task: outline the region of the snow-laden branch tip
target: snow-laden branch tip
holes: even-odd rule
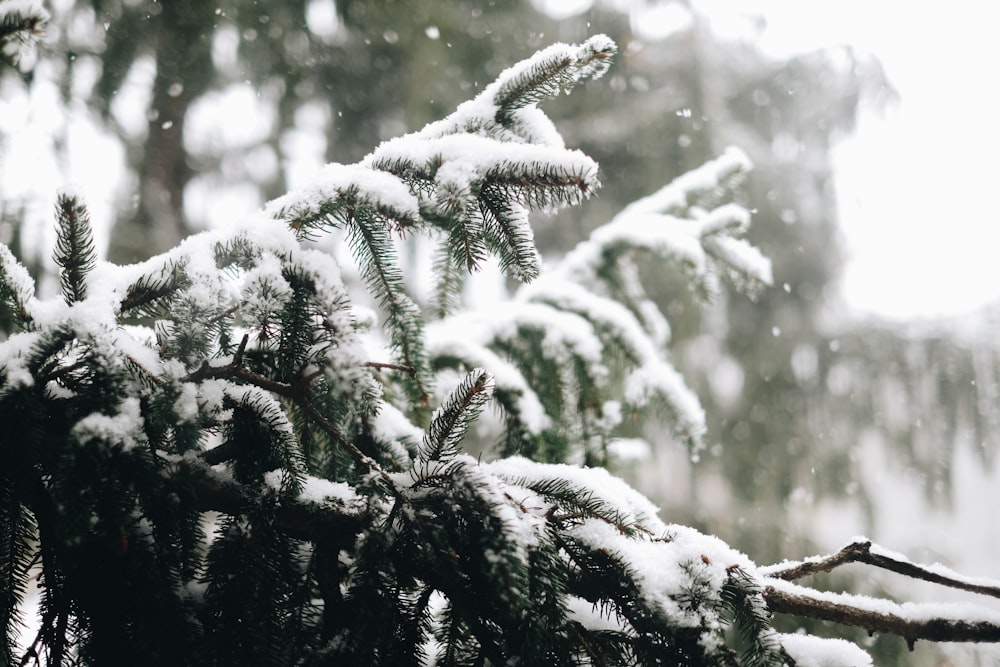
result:
[[[17,61],[30,51],[36,41],[41,37],[51,16],[39,0],[7,0],[0,3],[0,46],[4,55],[12,60]]]

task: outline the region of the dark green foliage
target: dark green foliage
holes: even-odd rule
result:
[[[784,663],[780,646],[771,627],[771,616],[764,601],[762,587],[742,568],[737,566],[727,569],[728,578],[721,592],[721,605],[738,633],[745,648],[742,657],[742,664],[752,667],[781,667]]]
[[[50,16],[42,7],[40,3],[12,3],[8,7],[0,6],[0,66],[5,65],[8,58],[16,62],[23,49],[30,45],[42,35]]]
[[[22,330],[29,328],[32,319],[28,309],[28,302],[34,295],[34,284],[24,267],[19,264],[13,254],[7,246],[0,244],[0,326],[3,333]]]
[[[0,475],[0,597],[0,617],[6,636],[11,636],[24,628],[24,615],[17,610],[24,600],[28,579],[27,574],[32,566],[33,552],[32,542],[37,529],[32,513],[21,504],[21,494],[16,492],[16,481],[11,476],[12,468],[6,468]],[[4,642],[0,659],[5,664],[15,664],[14,653],[8,642]]]
[[[63,297],[66,303],[71,305],[87,297],[86,275],[95,265],[97,257],[92,235],[88,211],[75,195],[62,194],[58,197],[56,205],[56,215],[57,237],[54,261],[60,268],[60,281]]]
[[[474,369],[435,412],[428,427],[421,447],[418,453],[417,463],[422,467],[437,463],[445,463],[454,458],[459,450],[459,445],[464,438],[469,427],[478,417],[485,403],[491,397],[493,386],[491,377],[484,369]]]

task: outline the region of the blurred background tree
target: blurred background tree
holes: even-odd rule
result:
[[[116,145],[105,157],[123,165],[116,187],[107,192],[106,255],[116,261],[135,261],[172,247],[182,236],[256,208],[330,161],[353,163],[380,141],[444,115],[511,63],[554,41],[579,41],[596,32],[608,33],[623,49],[605,84],[546,107],[568,141],[600,161],[605,188],[589,205],[536,224],[536,237],[544,253],[561,254],[623,205],[736,144],[756,163],[744,201],[756,211],[750,240],[773,258],[776,287],[760,293],[754,304],[719,293],[708,306],[686,293],[673,268],[648,263],[642,270],[663,289],[654,297],[673,318],[672,350],[679,367],[701,396],[709,417],[708,454],[693,465],[665,433],[640,433],[652,443],[651,462],[619,469],[664,508],[665,516],[717,534],[763,563],[828,548],[861,531],[895,548],[927,549],[912,556],[946,561],[957,556],[930,538],[899,546],[881,536],[893,501],[884,496],[886,475],[897,475],[932,508],[947,508],[954,496],[951,481],[962,443],[970,443],[978,464],[991,462],[997,433],[997,354],[993,344],[954,336],[952,327],[913,331],[845,317],[834,295],[843,261],[830,149],[853,130],[860,109],[882,107],[894,94],[877,60],[845,47],[775,60],[749,40],[722,39],[688,3],[598,0],[568,16],[542,12],[540,0],[430,2],[384,0],[200,1],[53,0],[50,40],[34,68],[5,75],[0,98],[35,109],[46,103],[62,109],[63,122],[48,121],[38,112],[0,122],[0,147],[13,154],[18,130],[50,123],[52,162],[70,176],[73,154]],[[49,205],[10,179],[0,179],[0,201],[21,203],[0,213],[0,240],[9,240],[39,277],[47,271],[36,224],[47,226]],[[913,663],[902,642],[891,638],[873,649],[878,664]],[[658,4],[671,9],[654,38],[636,29],[642,11]]]

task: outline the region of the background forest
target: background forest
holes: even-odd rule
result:
[[[14,248],[44,289],[57,283],[49,255],[53,183],[78,182],[98,228],[100,252],[116,262],[138,261],[169,248],[192,232],[229,221],[299,184],[326,162],[354,163],[382,140],[425,125],[470,97],[508,65],[555,41],[577,42],[598,31],[615,38],[622,52],[602,84],[546,107],[567,140],[600,162],[604,188],[590,204],[536,224],[536,239],[545,256],[559,256],[627,203],[737,144],[755,163],[743,201],[755,211],[750,240],[773,259],[775,285],[750,301],[719,292],[708,306],[692,298],[674,269],[651,263],[641,269],[673,326],[673,358],[709,414],[708,451],[694,463],[665,430],[634,433],[650,444],[649,451],[622,448],[617,470],[662,507],[663,517],[713,533],[762,562],[836,549],[858,532],[920,561],[938,561],[971,574],[997,577],[989,531],[978,524],[994,473],[1000,391],[996,345],[949,322],[907,328],[854,317],[837,302],[836,287],[843,259],[830,148],[852,131],[862,108],[877,109],[893,97],[891,83],[874,58],[845,48],[774,60],[750,42],[721,39],[691,8],[677,2],[676,28],[653,40],[637,35],[628,2],[606,0],[558,21],[531,2],[251,1],[55,0],[47,40],[36,57],[0,79],[0,240]],[[876,664],[991,664],[994,649],[921,645],[911,655],[902,639],[880,636],[870,642]],[[931,591],[895,590],[890,579],[852,581],[853,590],[924,599]],[[17,172],[30,146],[32,174],[49,173],[44,181]],[[423,249],[414,245],[409,261],[420,264]]]

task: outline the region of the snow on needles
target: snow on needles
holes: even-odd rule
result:
[[[406,184],[393,175],[361,165],[345,165],[332,163],[325,166],[317,176],[308,184],[270,202],[265,207],[265,212],[272,217],[292,221],[297,219],[321,217],[330,204],[345,196],[352,198],[354,202],[368,205],[389,219],[409,225],[415,224],[420,218],[417,200]]]
[[[7,0],[0,3],[0,23],[5,29],[5,39],[0,40],[3,54],[15,60],[28,53],[34,42],[42,33],[46,24],[50,20],[50,15],[39,0]]]

